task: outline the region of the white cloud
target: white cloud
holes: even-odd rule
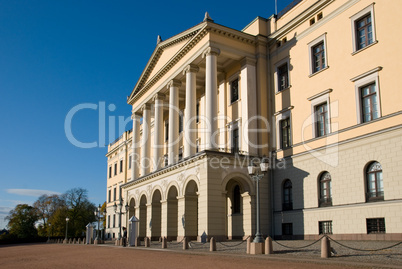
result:
[[[13,209],[12,207],[8,207],[0,206],[0,220],[2,219],[1,216],[2,215],[8,215],[11,210]]]
[[[20,195],[25,196],[31,196],[38,197],[45,194],[50,195],[57,194],[57,195],[61,194],[61,193],[53,191],[47,190],[26,189],[7,189],[7,193]]]

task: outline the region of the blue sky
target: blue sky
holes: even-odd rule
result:
[[[106,195],[106,149],[99,139],[99,111],[101,106],[106,105],[106,131],[109,127],[108,121],[110,117],[118,121],[118,117],[130,118],[131,108],[125,103],[156,45],[157,34],[166,39],[201,22],[207,10],[216,23],[240,30],[258,16],[267,18],[274,13],[275,0],[246,2],[242,1],[142,1],[110,1],[38,0],[16,1],[0,0],[0,140],[2,144],[0,158],[0,229],[6,225],[4,218],[10,210],[20,203],[32,204],[41,194],[63,193],[69,189],[77,187],[87,188],[90,200],[96,204],[104,203]],[[78,148],[67,139],[64,126],[66,117],[70,110],[83,104],[90,105],[95,109],[84,109],[77,112],[72,119],[71,127],[73,136],[81,142],[96,142],[99,146],[92,148]],[[107,143],[120,135],[116,125],[115,133],[110,136],[108,130],[104,135]],[[284,8],[292,0],[278,0],[278,11]],[[115,106],[115,110],[108,109],[110,105]],[[125,129],[131,128],[130,122]]]

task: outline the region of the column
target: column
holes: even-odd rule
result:
[[[226,81],[222,78],[219,83],[219,113],[219,121],[218,125],[219,131],[219,148],[226,149],[230,146],[227,145],[226,135],[227,137],[227,126],[226,128],[227,120],[227,106]]]
[[[150,104],[144,104],[142,108],[143,116],[142,129],[142,133],[141,154],[141,176],[143,176],[147,175],[150,171],[150,163],[149,159],[150,155],[150,115]]]
[[[136,180],[139,176],[139,168],[138,161],[140,160],[139,156],[140,142],[140,116],[137,112],[133,112],[132,117],[133,122],[132,141],[132,159],[131,180]]]
[[[181,197],[177,197],[178,201],[178,220],[177,218],[178,223],[177,228],[178,226],[178,235],[177,239],[178,241],[182,240],[185,235],[185,196],[179,196]]]
[[[241,138],[241,142],[240,149],[247,154],[252,155],[258,155],[257,124],[257,101],[258,101],[255,97],[257,96],[256,87],[256,60],[249,58],[244,58],[241,62],[241,79],[240,83],[241,97],[241,113],[242,119],[241,123],[242,127]]]
[[[217,57],[221,51],[218,48],[209,47],[204,51],[203,55],[206,59],[206,67],[205,88],[206,110],[205,116],[206,118],[206,126],[205,145],[207,150],[213,149],[217,149],[217,143],[216,138],[218,130],[217,129],[217,119],[216,121],[217,113]]]
[[[198,66],[194,65],[188,65],[184,70],[186,77],[186,93],[185,102],[184,125],[184,153],[183,157],[185,158],[191,156],[193,156],[196,152],[196,137],[197,133],[196,120],[196,74],[199,70]]]
[[[155,107],[154,128],[154,139],[153,152],[154,150],[153,159],[153,171],[155,171],[161,168],[163,163],[162,159],[163,149],[163,141],[164,137],[163,130],[163,102],[165,98],[165,95],[161,93],[157,93],[154,97],[153,99],[155,103]]]
[[[146,230],[146,236],[150,238],[151,241],[152,233],[152,204],[150,203],[148,204],[146,204],[147,215],[147,219],[146,224],[147,225]]]
[[[168,165],[174,164],[177,160],[178,152],[178,145],[179,139],[178,141],[179,127],[178,125],[179,121],[179,87],[181,86],[181,82],[178,80],[171,80],[167,86],[169,89],[169,128],[168,132],[169,136],[168,143]]]

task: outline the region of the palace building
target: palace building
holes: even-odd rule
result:
[[[402,95],[398,92],[397,77],[401,69],[402,57],[397,48],[399,36],[390,30],[402,25],[402,20],[398,14],[402,4],[392,0],[374,1],[366,0],[296,0],[281,12],[268,18],[258,17],[240,31],[215,23],[207,13],[201,23],[166,40],[158,39],[155,49],[127,101],[132,107],[133,128],[108,146],[107,197],[107,215],[106,232],[109,238],[118,238],[119,226],[128,226],[128,219],[135,215],[139,220],[139,236],[155,240],[162,236],[176,240],[187,237],[193,240],[201,240],[202,235],[220,240],[243,239],[256,233],[258,205],[260,230],[263,236],[298,239],[317,239],[323,234],[330,234],[334,239],[402,240],[402,167]],[[251,164],[257,168],[258,177],[249,175],[247,167]],[[260,162],[267,163],[268,171],[258,169]]]

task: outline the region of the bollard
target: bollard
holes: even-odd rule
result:
[[[72,240],[71,237],[68,241],[68,244],[72,244]]]
[[[166,237],[162,237],[161,242],[162,240],[162,249],[168,248],[167,247],[167,238]]]
[[[141,241],[139,237],[138,236],[135,240],[135,247],[137,247],[141,246]]]
[[[210,240],[210,251],[216,251],[216,241],[213,236]]]
[[[265,254],[273,254],[273,250],[272,241],[271,237],[268,236],[265,241]]]
[[[189,245],[187,237],[184,237],[183,244],[183,250],[185,250],[189,248]]]
[[[330,248],[331,250],[330,246],[330,243],[327,237],[325,236],[324,236],[321,241],[321,258],[329,258],[331,255]]]
[[[75,244],[76,244],[76,238],[74,238],[72,243]]]
[[[150,247],[150,241],[148,237],[145,237],[144,239],[144,243],[146,248],[149,247]]]
[[[247,249],[246,253],[249,254],[250,254],[251,239],[251,237],[248,237],[247,240]]]

